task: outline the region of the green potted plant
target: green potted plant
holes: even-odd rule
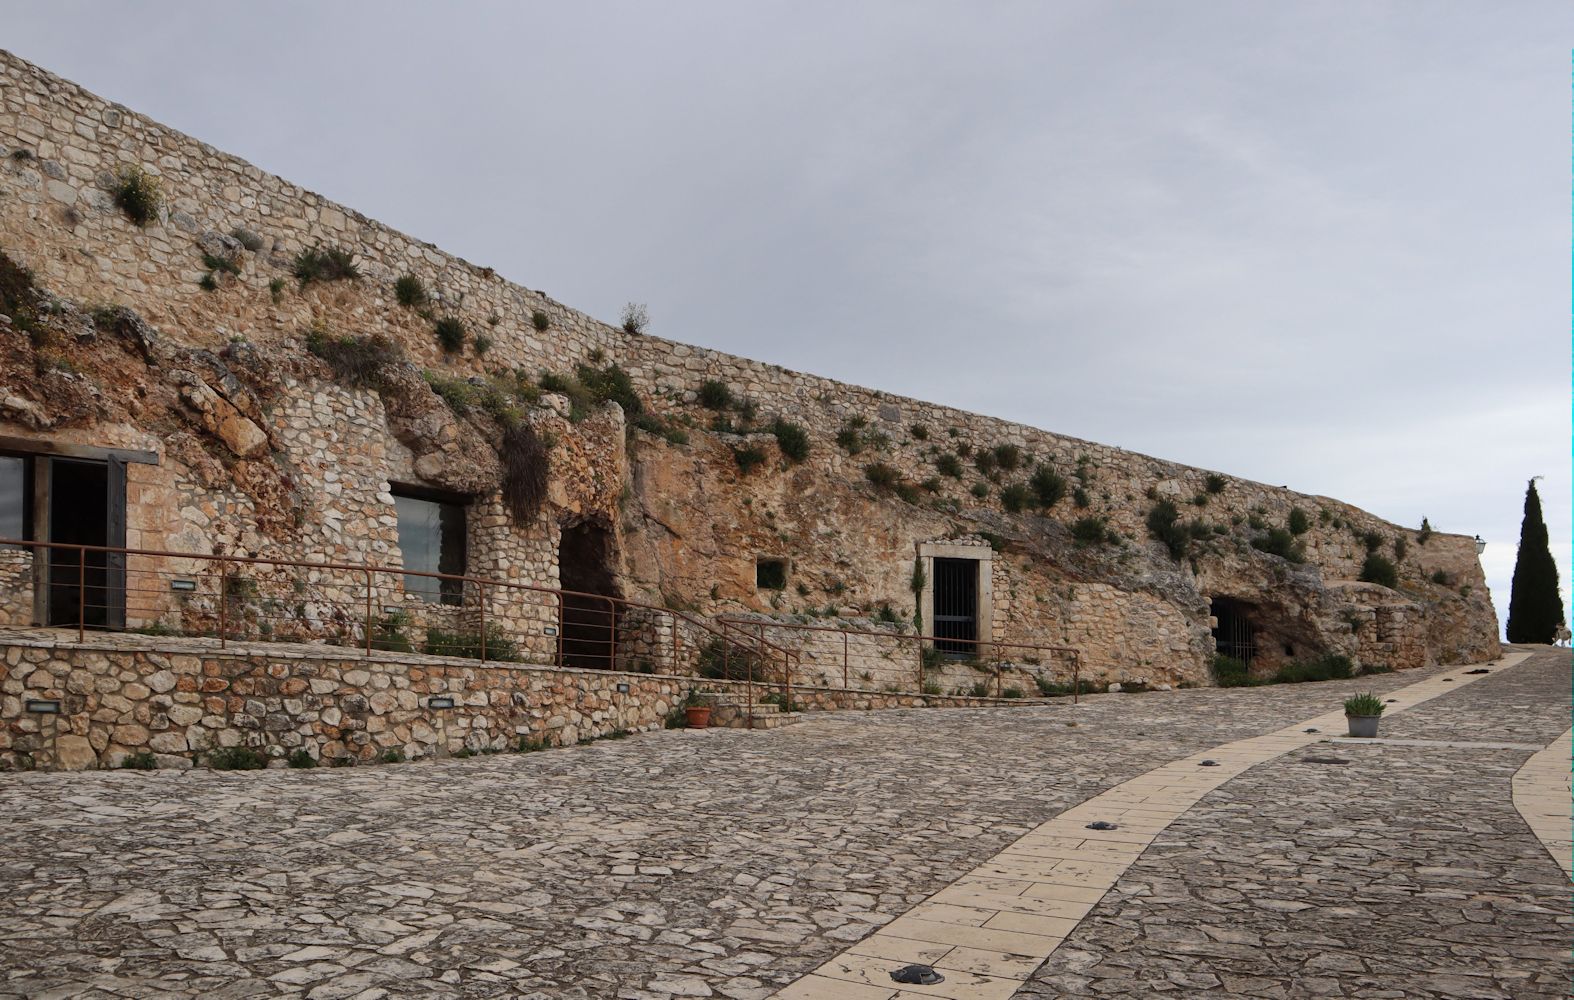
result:
[[[686,727],[693,729],[703,729],[708,728],[712,707],[709,699],[699,695],[691,690],[685,702],[684,708]]]
[[[1375,738],[1378,732],[1379,721],[1385,706],[1372,692],[1353,696],[1345,700],[1344,705],[1350,737]]]

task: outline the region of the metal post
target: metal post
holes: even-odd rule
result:
[[[480,646],[480,659],[484,664],[487,659],[486,636],[486,591],[484,583],[478,583],[479,593],[478,598],[479,602]]]
[[[754,695],[753,658],[749,656],[746,660],[746,698],[747,728],[751,730],[754,728]],[[728,648],[724,637],[724,649]],[[728,673],[724,665],[724,677]],[[724,664],[727,662],[724,654]]]
[[[845,690],[849,688],[848,642],[848,633],[843,630],[843,665],[844,669],[843,688]]]
[[[1073,651],[1072,661],[1073,665],[1073,701],[1074,705],[1079,703],[1080,691],[1080,652]]]
[[[923,670],[924,662],[924,644],[922,638],[918,638],[915,644],[918,654],[918,680],[916,693],[923,694],[924,680]]]
[[[365,616],[364,639],[365,655],[369,658],[372,652],[373,623],[372,618],[372,572],[368,568],[365,572],[365,593],[364,598]]]
[[[79,548],[79,643],[85,643],[85,548]]]
[[[557,620],[556,665],[560,668],[564,667],[564,634],[565,612],[563,595],[559,592],[555,595],[557,603]]]
[[[220,561],[220,606],[219,627],[220,649],[226,648],[227,632],[227,565]]]
[[[609,662],[606,669],[612,670],[616,669],[616,660],[618,639],[617,630],[618,625],[615,603],[607,597],[608,612],[609,642]]]

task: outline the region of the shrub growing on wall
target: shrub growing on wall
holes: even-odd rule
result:
[[[935,461],[935,467],[940,474],[951,478],[960,479],[963,473],[963,466],[959,457],[955,453],[947,452],[938,456]]]
[[[734,396],[729,386],[724,382],[714,379],[706,379],[701,385],[698,391],[698,400],[702,406],[708,409],[719,411],[729,408],[734,403]]]
[[[307,334],[306,345],[309,352],[324,360],[342,383],[355,387],[376,388],[381,384],[382,374],[386,367],[402,360],[402,353],[396,344],[381,334],[360,338],[345,336],[336,337],[319,328],[315,328]]]
[[[648,311],[645,304],[630,302],[625,304],[621,316],[621,325],[623,330],[632,335],[642,335],[649,323]]]
[[[407,274],[397,279],[395,283],[395,292],[397,300],[401,305],[410,308],[415,308],[425,304],[429,298],[424,286],[420,280],[413,275]]]
[[[138,227],[145,227],[157,219],[162,203],[162,196],[158,179],[148,174],[138,166],[133,165],[121,169],[112,195],[116,204]]]
[[[440,318],[434,322],[434,333],[441,348],[445,354],[454,354],[462,351],[466,338],[466,329],[464,323],[457,316],[449,315]]]
[[[292,270],[301,287],[316,282],[359,279],[360,275],[350,253],[335,247],[318,247],[301,251],[294,260]]]
[[[1297,507],[1291,510],[1288,520],[1288,530],[1293,535],[1302,535],[1310,529],[1310,520],[1306,512]]]
[[[1184,558],[1189,548],[1190,534],[1180,522],[1178,510],[1173,502],[1167,499],[1158,501],[1150,510],[1146,519],[1146,525],[1151,536],[1161,541],[1173,559],[1179,561]]]
[[[1002,471],[1014,471],[1021,465],[1021,449],[1015,444],[999,444],[992,449],[996,464]]]
[[[1363,582],[1375,583],[1393,589],[1398,585],[1397,569],[1391,561],[1376,552],[1371,552],[1367,556],[1363,564],[1359,579]]]
[[[1040,507],[1051,508],[1067,494],[1067,480],[1048,465],[1041,464],[1035,469],[1029,483]]]
[[[795,463],[804,461],[808,457],[811,447],[807,432],[802,426],[778,417],[772,424],[772,430],[780,450],[787,459]]]
[[[1002,505],[1007,512],[1018,513],[1026,509],[1034,499],[1035,493],[1028,485],[1019,482],[1010,484],[1002,489],[1000,495]]]
[[[502,499],[516,524],[527,525],[534,522],[544,504],[548,490],[550,457],[547,449],[535,429],[527,423],[519,422],[505,428],[499,448]]]

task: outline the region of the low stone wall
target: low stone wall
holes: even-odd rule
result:
[[[292,647],[281,644],[249,644],[226,650],[200,648],[194,640],[150,640],[128,647],[126,636],[103,636],[81,645],[20,638],[0,642],[0,768],[70,770],[119,766],[129,754],[152,753],[161,767],[189,767],[207,751],[244,745],[281,759],[301,749],[324,763],[374,762],[391,750],[411,759],[473,751],[515,749],[524,741],[558,747],[612,734],[660,727],[693,689],[727,692],[739,703],[746,699],[746,684],[689,677],[465,661],[447,658],[381,653],[369,659],[334,647]],[[996,699],[794,687],[794,707],[815,710],[1024,705],[1028,699]],[[28,701],[57,702],[58,713],[29,711]],[[452,697],[454,708],[431,708],[433,696]],[[773,689],[757,683],[756,700]]]
[[[521,739],[563,746],[611,733],[660,727],[694,682],[689,678],[537,667],[497,666],[428,657],[349,657],[337,651],[317,654],[249,650],[196,652],[177,646],[132,649],[86,646],[4,645],[0,674],[0,765],[14,768],[73,769],[116,766],[130,753],[153,752],[162,766],[188,766],[206,750],[244,745],[281,757],[301,749],[322,760],[373,761],[392,749],[409,758],[517,747]],[[28,700],[58,701],[58,715],[27,711]],[[453,709],[430,708],[431,696],[453,697]]]

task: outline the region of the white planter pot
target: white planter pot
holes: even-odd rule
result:
[[[1357,716],[1346,714],[1349,736],[1360,738],[1376,738],[1378,733],[1378,727],[1381,716]]]

